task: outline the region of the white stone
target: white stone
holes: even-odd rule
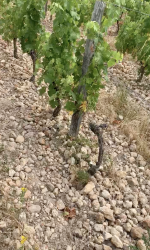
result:
[[[81,152],[87,155],[87,148],[86,147],[82,147],[81,150]]]
[[[134,157],[130,157],[129,160],[129,161],[131,164],[135,162],[135,158]]]
[[[121,240],[120,241],[119,237],[114,235],[111,239],[112,244],[118,248],[122,248],[121,249],[123,248],[123,244]]]
[[[68,160],[68,162],[71,166],[75,165],[75,159],[76,158],[72,157]]]
[[[132,208],[132,201],[127,201],[125,202],[124,203],[124,207],[127,208],[127,209]]]
[[[17,228],[13,230],[13,238],[18,239],[20,235],[20,230]]]
[[[18,165],[15,170],[18,172],[22,171],[23,169],[23,167],[19,165]]]
[[[97,232],[103,232],[104,231],[104,227],[103,224],[95,224],[94,226],[94,230]]]
[[[61,199],[59,199],[56,203],[56,205],[58,209],[59,210],[63,210],[65,207],[65,205]]]
[[[104,215],[105,218],[111,221],[114,221],[113,210],[112,210],[109,208],[105,206],[103,207],[101,207],[100,210]]]
[[[95,185],[92,181],[90,182],[84,187],[83,192],[85,194],[89,194],[95,187]]]
[[[137,158],[138,154],[135,152],[131,152],[131,157]]]
[[[21,166],[23,167],[27,164],[28,160],[27,158],[21,158],[20,163]]]
[[[100,207],[99,201],[98,200],[94,200],[92,203],[92,204],[94,211],[99,211]]]
[[[129,223],[125,223],[127,224],[124,224],[124,229],[128,232],[130,232],[132,227],[133,226]]]
[[[26,214],[27,213],[24,212],[20,213],[19,218],[22,223],[25,223],[27,219]]]
[[[105,240],[110,240],[112,238],[112,234],[111,234],[107,232],[104,234]]]
[[[9,172],[9,177],[13,177],[14,176],[16,172],[12,169],[10,169]]]
[[[30,190],[27,190],[25,193],[24,198],[27,199],[31,198],[32,195]]]
[[[39,213],[41,211],[41,207],[38,205],[32,205],[28,208],[29,212],[34,213]]]
[[[19,175],[20,175],[21,180],[25,180],[26,176],[24,172],[22,170]]]
[[[24,224],[24,232],[30,235],[34,235],[35,234],[35,230],[34,227],[30,226],[29,226],[26,224]]]
[[[67,246],[66,250],[72,250],[72,247],[71,246]]]
[[[26,173],[30,173],[32,170],[30,167],[26,166],[25,167],[24,169]]]
[[[102,197],[106,199],[110,199],[111,197],[110,193],[106,190],[103,190],[102,193]]]
[[[16,139],[16,142],[21,143],[25,142],[24,141],[24,137],[22,135],[18,135]]]
[[[6,228],[6,226],[7,226],[5,221],[0,221],[0,228]]]

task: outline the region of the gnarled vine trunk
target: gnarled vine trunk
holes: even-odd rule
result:
[[[17,46],[17,38],[15,38],[13,39],[14,53],[14,58],[18,59]]]
[[[46,17],[48,6],[48,0],[45,5],[45,15]]]
[[[80,127],[83,116],[83,112],[81,110],[77,110],[72,116],[72,118],[70,128],[69,135],[72,137],[77,137],[79,132]]]
[[[54,109],[53,113],[53,117],[57,117],[58,116],[60,112],[62,107],[61,102],[59,96],[58,97],[57,95],[56,100],[58,103],[57,107]],[[56,93],[59,93],[59,91],[58,87],[57,87],[55,82],[53,82],[53,86],[56,91]]]
[[[33,50],[31,50],[29,54],[30,54],[33,64],[33,74],[31,78],[30,79],[31,82],[35,83],[35,72],[36,62],[37,56],[35,51]]]
[[[123,15],[123,12],[122,12],[118,20],[117,21],[117,35],[120,29],[120,24],[119,23]]]
[[[85,76],[88,70],[90,64],[94,55],[95,49],[95,45],[94,40],[88,39],[86,41],[84,57],[83,58],[82,72],[82,76],[81,77]],[[79,132],[80,127],[83,116],[84,113],[79,109],[77,109],[74,113],[72,117],[69,134],[72,137],[77,137]],[[90,20],[98,22],[100,26],[105,7],[105,4],[101,1],[96,1],[92,15],[92,19]],[[83,95],[85,101],[87,99],[86,86],[84,85],[79,85],[78,92],[78,93]]]
[[[136,81],[137,82],[141,82],[143,78],[145,71],[146,66],[143,65],[141,61],[141,66],[139,70],[139,75]]]
[[[97,136],[98,140],[99,149],[98,160],[96,164],[97,165],[93,165],[91,164],[89,169],[88,172],[90,175],[94,175],[101,165],[103,159],[104,149],[103,133],[103,129],[107,128],[107,126],[108,125],[104,124],[99,125],[99,126],[93,123],[90,123],[89,126],[92,132]]]
[[[59,98],[56,98],[56,99],[58,103],[57,107],[54,109],[53,113],[53,117],[57,117],[59,114],[61,110],[62,104],[61,106],[61,102]]]

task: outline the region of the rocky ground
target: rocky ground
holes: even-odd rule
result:
[[[39,97],[38,89],[33,83],[29,82],[32,67],[30,58],[19,51],[19,59],[13,59],[12,44],[8,45],[0,38],[0,243],[3,250],[23,249],[28,250],[83,250],[96,250],[129,249],[130,245],[137,244],[140,250],[147,250],[142,240],[142,235],[147,233],[146,227],[150,227],[150,174],[149,163],[138,153],[136,141],[125,136],[116,125],[112,124],[106,115],[101,115],[97,112],[90,112],[85,116],[80,133],[79,139],[75,141],[67,138],[67,133],[71,117],[63,110],[57,119],[52,119],[52,111],[43,97]],[[132,60],[127,59],[122,63],[109,70],[109,81],[106,87],[106,92],[116,91],[117,83],[122,81],[126,82],[126,86],[130,91],[131,97],[149,113],[150,91],[144,88],[148,85],[148,79],[144,78],[143,83],[147,81],[147,85],[137,86],[134,81],[137,73],[137,64]],[[89,129],[88,125],[91,120],[97,124],[108,123],[108,129],[104,132],[105,150],[103,163],[99,171],[89,179],[87,185],[79,191],[75,186],[73,180],[76,172],[81,168],[88,167],[89,160],[96,163],[98,154],[97,139]]]

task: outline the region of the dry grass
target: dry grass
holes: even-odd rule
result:
[[[129,137],[130,140],[136,140],[137,144],[138,152],[148,161],[150,161],[150,122],[149,115],[146,110],[142,108],[132,100],[130,99],[128,94],[125,88],[118,88],[118,90],[114,93],[110,94],[103,90],[100,94],[99,101],[97,105],[97,114],[100,115],[106,115],[110,121],[111,123],[121,115],[123,116],[123,120],[119,125],[119,127],[124,134]]]

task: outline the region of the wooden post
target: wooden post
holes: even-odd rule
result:
[[[88,39],[86,41],[84,57],[83,56],[82,74],[81,78],[86,75],[87,72],[90,64],[94,55],[95,51],[95,45],[94,40]],[[72,117],[69,134],[72,137],[77,137],[78,135],[82,119],[82,118],[84,114],[81,110],[76,110],[73,115]],[[101,1],[96,1],[92,15],[92,17],[91,21],[95,21],[99,23],[100,26],[105,7],[105,4]],[[79,94],[83,94],[84,100],[86,100],[87,96],[86,87],[85,85],[79,85],[78,92]]]

